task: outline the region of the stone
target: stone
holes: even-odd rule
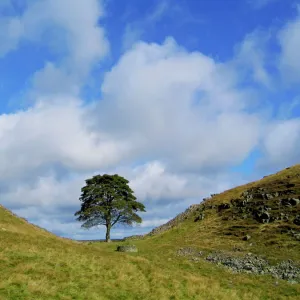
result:
[[[196,222],[204,219],[205,215],[204,213],[200,213],[195,219],[194,221]]]
[[[118,246],[117,249],[118,252],[138,252],[138,250],[136,246],[134,245],[121,245],[123,246]]]
[[[219,205],[218,206],[218,211],[220,211],[228,209],[231,207],[229,203],[223,203]]]
[[[251,238],[251,236],[249,235],[245,235],[247,236],[243,237],[243,240],[246,241],[250,240]]]
[[[265,210],[262,209],[262,210],[257,211],[256,214],[256,218],[259,222],[264,223],[269,223],[271,219],[271,216],[269,212]]]
[[[300,200],[296,198],[286,198],[281,200],[281,205],[289,207],[290,206],[295,206],[299,204],[300,202]]]
[[[297,215],[293,222],[295,222],[293,223],[300,226],[300,215]]]
[[[274,198],[274,195],[267,193],[266,192],[265,197],[268,201],[269,200]]]
[[[295,206],[300,204],[300,200],[297,198],[291,198],[290,201],[291,205],[294,206]]]

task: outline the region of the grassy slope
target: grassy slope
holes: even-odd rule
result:
[[[225,224],[218,215],[212,213],[202,221],[195,223],[193,215],[177,227],[162,234],[133,242],[139,247],[139,253],[125,254],[115,252],[116,244],[97,243],[93,244],[82,244],[57,237],[16,217],[0,206],[0,299],[137,299],[299,299],[300,285],[292,285],[284,281],[274,279],[268,276],[258,276],[242,274],[233,274],[203,260],[197,263],[192,263],[185,259],[177,257],[175,252],[179,247],[192,246],[203,250],[220,249],[231,251],[234,246],[238,246],[245,252],[264,254],[275,260],[291,258],[300,261],[300,243],[285,235],[279,235],[273,228],[276,224],[260,224],[252,230],[252,246],[237,236],[222,235],[227,226],[233,226],[230,222]],[[279,178],[284,179],[288,176],[296,178],[295,174],[300,174],[300,165],[263,179],[263,181],[227,191],[213,198],[213,202],[222,203],[236,197],[244,190],[253,185],[266,183],[271,186]]]

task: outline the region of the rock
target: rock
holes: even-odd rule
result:
[[[259,222],[264,223],[269,223],[271,220],[271,216],[269,212],[265,210],[259,210],[261,211],[256,211],[255,216],[256,214],[256,218]]]
[[[266,193],[265,196],[266,199],[269,200],[274,198],[274,195],[272,194]]]
[[[136,246],[134,245],[121,245],[123,246],[118,246],[117,249],[118,252],[138,252],[138,250]]]
[[[282,199],[281,201],[281,205],[289,207],[290,206],[298,206],[296,205],[300,204],[300,200],[297,198],[285,198],[287,199]]]
[[[293,223],[300,226],[300,215],[297,215],[293,222],[295,222]]]
[[[251,236],[249,235],[245,235],[247,236],[243,237],[243,240],[246,241],[250,240],[251,238]]]
[[[204,219],[205,215],[204,213],[200,213],[195,219],[194,221],[196,222]]]
[[[219,212],[223,210],[229,209],[231,207],[229,203],[223,203],[219,205],[218,206],[218,210]]]
[[[291,198],[290,201],[291,205],[294,206],[295,206],[300,204],[300,200],[297,198]]]

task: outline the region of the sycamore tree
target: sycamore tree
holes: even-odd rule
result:
[[[106,242],[110,242],[110,232],[112,227],[116,224],[131,225],[134,223],[141,223],[142,221],[141,217],[137,213],[138,211],[145,212],[145,208],[143,204],[137,201],[134,193],[128,185],[129,181],[122,177],[116,174],[114,175],[109,175],[106,174],[102,175],[98,175],[86,180],[86,185],[81,190],[81,195],[79,199],[81,202],[81,209],[74,214],[79,217],[76,220],[84,222],[81,227],[88,229],[92,227],[102,225],[106,226]]]

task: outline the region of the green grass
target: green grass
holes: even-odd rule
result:
[[[212,213],[200,222],[194,222],[192,216],[178,226],[162,234],[141,240],[132,241],[139,249],[139,253],[120,253],[115,251],[117,245],[127,242],[109,243],[80,243],[57,237],[13,215],[0,206],[0,299],[26,299],[30,300],[49,299],[82,299],[86,300],[101,299],[226,299],[299,299],[300,291],[300,284],[293,284],[267,276],[259,276],[244,274],[234,274],[225,269],[209,263],[204,260],[194,263],[185,258],[176,256],[176,250],[181,247],[191,246],[206,252],[218,250],[232,251],[233,247],[239,247],[243,253],[251,252],[266,256],[273,261],[290,258],[300,262],[300,242],[276,231],[280,224],[262,224],[239,221],[224,222],[218,215]],[[295,177],[299,172],[300,167],[298,166],[265,178],[258,184],[274,184],[274,180],[285,180],[286,176]],[[247,188],[258,183],[251,184],[224,192],[211,200],[217,203],[229,201]],[[241,232],[251,232],[252,239],[246,243],[240,238]],[[238,235],[223,235],[227,231],[234,232]]]

